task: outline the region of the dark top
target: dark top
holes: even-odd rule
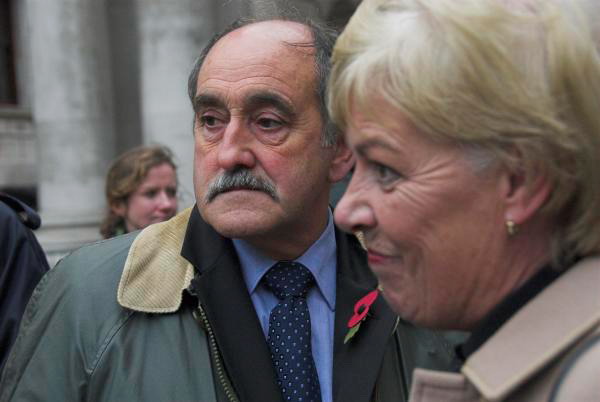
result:
[[[471,334],[467,341],[456,348],[457,356],[464,361],[473,353],[477,350],[511,317],[520,309],[551,283],[560,276],[563,271],[559,271],[554,269],[549,266],[546,266],[537,273],[516,290],[511,293],[490,312],[486,316]]]
[[[0,373],[10,349],[15,339],[21,318],[28,301],[35,287],[43,275],[49,268],[45,255],[31,230],[40,227],[40,218],[33,210],[19,200],[0,192]]]

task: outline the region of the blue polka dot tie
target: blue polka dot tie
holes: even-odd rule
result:
[[[310,317],[305,295],[314,283],[314,278],[310,271],[302,264],[291,261],[280,261],[271,268],[265,275],[263,279],[265,284],[280,301],[270,312],[268,342],[272,359],[277,375],[278,383],[281,389],[284,401],[307,402],[320,402],[321,398],[319,381],[312,353],[311,342],[311,328]]]

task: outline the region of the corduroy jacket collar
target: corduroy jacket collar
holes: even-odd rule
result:
[[[117,299],[120,305],[132,310],[149,313],[170,313],[178,310],[182,301],[182,292],[189,286],[194,274],[193,266],[186,259],[181,256],[181,248],[191,212],[194,207],[190,207],[168,221],[149,226],[140,232],[132,244],[127,257],[118,289]]]

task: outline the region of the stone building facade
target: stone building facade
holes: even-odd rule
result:
[[[301,0],[288,2],[256,0],[0,0],[0,189],[21,196],[41,213],[43,224],[37,235],[52,264],[62,255],[76,247],[99,239],[98,225],[106,208],[103,195],[104,177],[108,165],[118,154],[136,145],[162,143],[174,150],[179,169],[182,208],[193,204],[192,167],[192,113],[186,94],[187,75],[195,58],[210,36],[236,18],[293,9],[300,14],[327,21],[340,28],[346,21],[360,0]]]

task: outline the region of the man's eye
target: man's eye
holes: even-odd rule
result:
[[[257,120],[258,127],[259,126],[263,129],[271,130],[279,128],[284,124],[282,122],[274,119],[268,118],[261,118]]]
[[[217,118],[214,116],[209,115],[205,115],[200,117],[200,123],[202,126],[211,127],[215,127],[218,123],[219,122]]]

